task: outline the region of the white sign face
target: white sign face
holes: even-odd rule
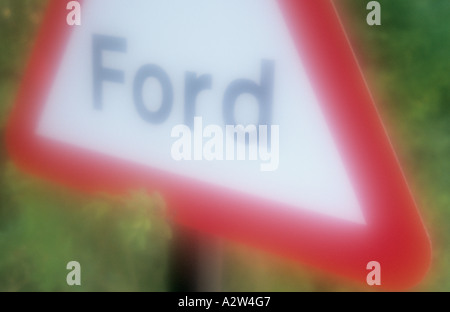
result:
[[[366,224],[361,209],[316,97],[276,0],[224,0],[220,1],[190,0],[90,0],[83,3],[83,25],[74,27],[39,123],[38,134],[57,141],[203,181],[291,206],[295,209],[311,209],[316,212],[357,223]],[[273,150],[264,156],[260,149],[254,159],[247,155],[243,160],[226,160],[228,154],[226,125],[257,125],[260,140],[263,132],[259,126],[267,124]],[[176,129],[192,130],[191,151],[182,150],[190,157],[178,160],[176,144],[189,138]],[[210,137],[213,131],[218,142],[224,142],[222,151],[213,150],[217,158],[210,161]],[[242,145],[250,150],[251,143]]]

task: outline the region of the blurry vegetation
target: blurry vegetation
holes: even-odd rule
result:
[[[162,199],[141,190],[120,198],[106,195],[80,195],[44,182],[18,170],[7,157],[3,144],[0,144],[0,291],[64,291],[167,290],[168,250],[171,232],[164,217]],[[365,22],[367,0],[336,0],[337,4],[357,56],[393,143],[432,236],[434,251],[433,266],[428,278],[418,290],[450,290],[450,191],[450,60],[450,0],[380,0],[382,8],[382,26],[369,27]],[[339,282],[315,274],[279,259],[229,243],[225,250],[224,273],[224,290],[254,290],[283,291],[344,290]],[[0,0],[0,135],[3,140],[3,128],[25,67],[46,1],[42,0]],[[82,263],[82,288],[68,287],[65,282],[67,271],[64,265],[73,259]]]
[[[43,8],[45,7],[46,1],[32,0],[0,0],[0,127],[3,127],[5,120],[8,115],[7,113],[19,82],[25,67],[27,58],[32,45],[34,36],[38,28],[42,15]]]
[[[14,181],[14,183],[3,183],[3,190],[9,197],[2,197],[0,225],[0,291],[57,291],[72,290],[95,291],[160,291],[166,289],[167,254],[167,248],[171,233],[170,228],[163,218],[162,200],[156,196],[149,196],[145,191],[137,191],[123,197],[116,197],[108,195],[80,196],[66,189],[56,187],[20,173],[12,164],[8,164],[3,172],[2,181]],[[80,261],[82,270],[82,288],[67,286],[65,282],[66,270],[65,265],[72,260]]]

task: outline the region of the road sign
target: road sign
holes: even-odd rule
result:
[[[322,269],[365,282],[368,262],[375,261],[381,263],[383,287],[400,288],[413,285],[422,278],[428,266],[430,255],[429,241],[413,200],[332,3],[328,1],[291,0],[163,1],[138,1],[110,0],[107,6],[100,0],[82,2],[82,26],[67,26],[65,1],[53,0],[50,4],[13,111],[7,133],[7,144],[11,156],[23,169],[86,191],[124,192],[132,188],[145,187],[163,193],[175,220],[192,228],[259,246]]]

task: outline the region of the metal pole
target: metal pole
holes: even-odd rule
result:
[[[214,238],[210,238],[193,230],[178,226],[174,226],[170,268],[170,290],[176,292],[212,292],[221,290],[221,281],[222,261],[221,244],[219,240]]]

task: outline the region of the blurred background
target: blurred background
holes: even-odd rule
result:
[[[0,291],[170,291],[170,248],[174,235],[172,226],[164,217],[164,198],[137,189],[122,197],[105,195],[84,196],[30,176],[16,168],[8,157],[3,143],[4,127],[28,59],[47,1],[43,0],[0,0]],[[433,247],[433,262],[427,278],[413,290],[426,291],[450,291],[450,23],[450,0],[380,0],[382,11],[382,25],[369,27],[366,22],[366,0],[336,0],[335,2],[357,57],[410,185],[432,239]],[[223,242],[221,254],[221,291],[332,291],[365,290],[313,271],[264,252],[230,242]],[[66,265],[71,259],[82,263],[82,287],[69,287],[66,283]]]

